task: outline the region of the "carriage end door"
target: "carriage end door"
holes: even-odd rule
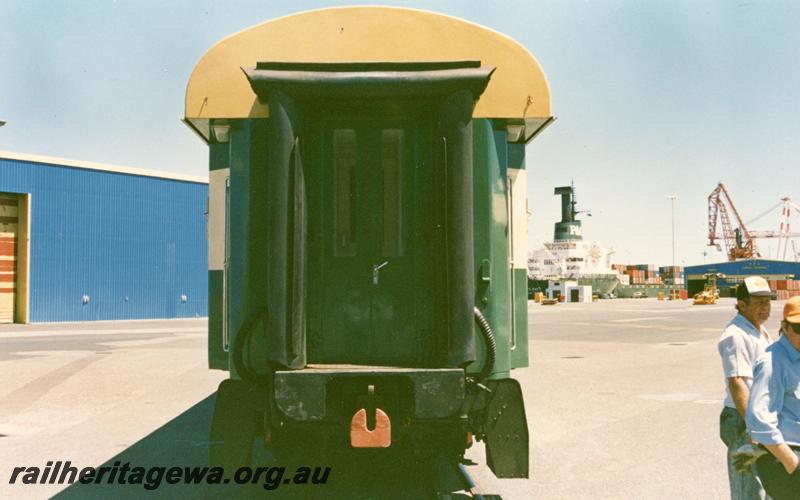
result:
[[[416,281],[422,271],[417,264],[420,243],[413,229],[420,214],[416,207],[420,197],[415,185],[418,181],[419,167],[418,134],[410,121],[353,120],[331,123],[323,132],[323,197],[322,302],[321,334],[325,361],[380,365],[419,365],[424,357],[424,311],[420,310],[420,284]]]

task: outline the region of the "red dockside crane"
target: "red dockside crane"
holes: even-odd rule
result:
[[[794,242],[791,238],[800,237],[800,233],[790,231],[790,226],[793,210],[800,214],[800,207],[788,197],[781,198],[780,202],[773,206],[757,217],[747,222],[748,225],[767,215],[782,205],[779,230],[756,231],[748,230],[724,185],[721,181],[708,197],[708,245],[721,249],[716,240],[723,239],[729,261],[740,259],[757,258],[761,256],[755,245],[755,238],[779,238],[776,257],[786,260],[789,244],[791,243],[794,249]],[[717,233],[717,218],[721,219],[722,233],[721,238]],[[735,218],[736,228],[732,224],[729,212],[732,212]],[[793,260],[800,258],[800,254],[793,250]]]
[[[729,261],[734,261],[738,259],[746,259],[760,256],[755,244],[753,235],[747,230],[724,185],[720,182],[708,197],[708,236],[709,240],[708,245],[720,248],[720,244],[715,241],[719,238],[717,234],[717,223],[718,215],[721,220],[722,230],[722,235]],[[732,226],[728,208],[736,218],[737,228]]]

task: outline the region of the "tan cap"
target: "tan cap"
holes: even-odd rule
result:
[[[752,276],[745,278],[744,283],[747,291],[750,296],[769,296],[771,292],[768,282],[763,278],[759,276]]]
[[[790,323],[800,323],[800,296],[796,296],[789,299],[785,305],[783,314],[784,320]]]
[[[763,278],[759,276],[751,276],[744,279],[742,284],[738,285],[736,289],[736,296],[738,300],[746,300],[751,296],[771,296],[771,291],[768,282]]]

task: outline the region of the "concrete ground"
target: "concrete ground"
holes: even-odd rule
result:
[[[532,476],[529,480],[496,480],[484,465],[467,466],[481,493],[500,495],[506,499],[728,498],[723,446],[718,437],[718,416],[722,405],[723,385],[716,343],[722,328],[734,313],[732,299],[723,299],[715,306],[692,306],[689,302],[646,300],[607,300],[591,304],[529,305],[532,368],[514,371],[524,389],[530,431]],[[202,464],[207,452],[207,433],[215,390],[224,373],[206,369],[205,320],[174,320],[170,321],[43,325],[0,325],[0,473],[0,498],[43,498],[55,495],[64,486],[8,484],[14,466],[46,466],[47,460],[68,460],[80,467],[129,461],[143,466]],[[62,497],[142,496],[143,490],[129,486],[120,491],[75,486],[62,493]],[[153,491],[161,496],[197,496],[199,490],[176,491],[163,488]],[[775,334],[783,303],[775,301],[768,327]],[[478,444],[468,451],[468,457],[483,465],[483,445]],[[261,492],[280,499],[283,490]]]
[[[588,304],[562,304],[547,306],[529,303],[532,368],[514,372],[524,386],[530,433],[532,476],[529,480],[499,480],[480,474],[478,479],[486,492],[501,493],[506,498],[579,499],[665,499],[686,498],[729,499],[725,461],[725,449],[718,436],[718,419],[725,391],[716,344],[723,328],[734,315],[734,299],[722,299],[712,306],[693,306],[690,301],[659,301],[655,299],[619,299]],[[777,301],[766,327],[776,337],[784,302]]]
[[[8,485],[14,466],[36,466],[44,469],[47,461],[70,461],[79,467],[96,466],[126,450],[172,420],[188,412],[215,391],[224,373],[206,369],[206,338],[207,324],[204,319],[143,322],[108,322],[42,325],[0,325],[0,439],[0,498],[48,498],[65,487],[56,485]],[[207,438],[198,427],[197,433],[198,446],[207,446]],[[163,449],[175,445],[171,442],[163,442]]]

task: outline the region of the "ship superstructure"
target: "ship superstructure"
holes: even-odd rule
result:
[[[581,221],[577,219],[578,214],[587,212],[578,211],[574,185],[555,188],[554,195],[561,195],[561,220],[555,223],[553,241],[544,243],[544,247],[529,253],[529,278],[536,280],[575,280],[582,284],[592,285],[594,290],[599,293],[611,292],[619,284],[618,273],[611,265],[611,256],[615,253],[615,249],[601,246],[599,242],[583,241]]]

